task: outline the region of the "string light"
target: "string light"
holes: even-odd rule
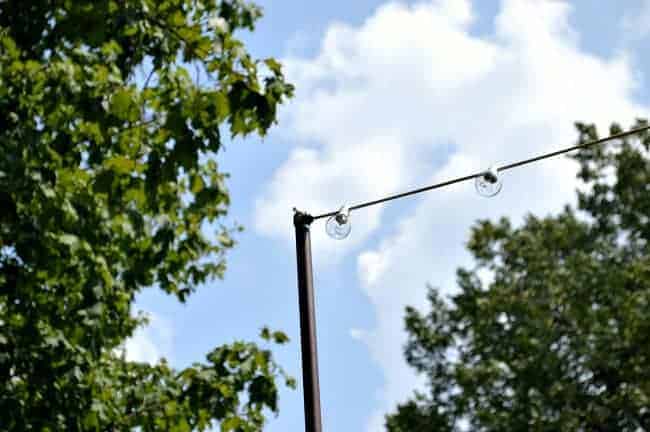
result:
[[[332,238],[339,240],[344,239],[348,237],[351,231],[350,210],[344,205],[337,213],[329,217],[326,223],[326,231],[328,235]]]
[[[589,147],[649,130],[650,124],[586,143],[573,146],[498,167],[493,166],[485,171],[456,178],[431,185],[371,201],[365,202],[348,207],[344,206],[337,211],[321,214],[313,217],[313,220],[328,218],[326,225],[326,231],[333,239],[345,239],[351,232],[350,212],[356,210],[432,190],[469,180],[475,179],[475,188],[480,195],[489,197],[498,194],[502,188],[502,172],[511,169],[580,149]]]
[[[475,178],[475,188],[478,194],[485,197],[492,197],[498,194],[501,190],[503,185],[503,181],[498,169],[496,166],[492,166],[481,175]]]

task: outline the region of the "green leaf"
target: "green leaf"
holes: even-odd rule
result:
[[[282,67],[280,63],[276,60],[273,58],[268,58],[264,60],[264,62],[274,74],[279,75],[281,75],[282,71]]]
[[[94,430],[99,428],[99,420],[97,415],[94,411],[90,411],[85,417],[83,422],[84,424],[85,429],[90,430]]]
[[[117,174],[127,174],[136,170],[137,164],[136,162],[126,157],[122,156],[117,156],[106,160],[105,165],[108,169],[114,170]]]
[[[191,192],[195,194],[200,192],[205,187],[205,183],[200,175],[195,175],[192,180],[191,191]]]
[[[71,248],[77,248],[79,244],[79,239],[76,235],[70,234],[64,234],[59,236],[59,241],[63,244],[67,245]]]
[[[284,344],[288,342],[289,342],[289,340],[288,336],[284,333],[280,331],[277,331],[273,333],[273,339],[276,343],[280,344]]]
[[[240,418],[235,416],[234,417],[230,417],[225,420],[221,423],[221,431],[224,432],[233,431],[240,427],[242,423]]]
[[[139,115],[138,107],[134,101],[132,92],[127,89],[120,89],[111,96],[111,113],[121,120],[134,121],[138,119]]]

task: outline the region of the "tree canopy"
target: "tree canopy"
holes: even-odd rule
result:
[[[203,363],[178,371],[163,362],[153,365],[130,362],[120,353],[122,344],[144,320],[132,313],[134,294],[146,288],[158,288],[184,302],[201,283],[224,274],[226,251],[234,245],[233,232],[237,227],[221,223],[229,205],[229,195],[216,156],[223,143],[223,136],[264,135],[276,120],[277,106],[294,92],[275,59],[253,59],[236,33],[251,30],[262,12],[255,5],[237,0],[7,0],[0,2],[0,424],[4,430],[158,430],[173,431],[204,430],[215,420],[223,430],[252,431],[262,428],[265,410],[277,411],[277,378],[284,375],[267,350],[241,341],[212,350]],[[283,333],[264,330],[263,338],[285,343]]]
[[[574,156],[580,166],[578,177],[584,183],[578,193],[577,208],[567,206],[560,214],[544,217],[528,216],[521,226],[515,227],[508,219],[477,222],[467,245],[475,260],[474,268],[457,270],[458,293],[445,298],[430,288],[428,312],[408,307],[405,320],[408,337],[405,353],[407,362],[428,381],[427,390],[416,394],[386,418],[386,429],[392,432],[419,431],[499,431],[629,431],[650,430],[650,319],[650,135],[645,134],[582,150]],[[580,144],[597,138],[596,127],[577,123]],[[620,126],[612,125],[611,133],[621,132]]]

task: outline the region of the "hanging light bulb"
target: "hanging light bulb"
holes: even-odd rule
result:
[[[350,211],[347,206],[343,206],[337,213],[329,217],[326,223],[326,231],[329,236],[334,239],[340,240],[346,238],[350,234],[351,230],[350,215]]]
[[[475,179],[475,188],[479,195],[486,197],[492,197],[496,195],[501,191],[503,184],[502,179],[498,172],[498,168],[495,166],[491,166],[489,169],[480,175]]]

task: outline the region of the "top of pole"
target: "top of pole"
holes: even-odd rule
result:
[[[296,226],[300,226],[309,227],[314,220],[314,217],[309,214],[305,212],[303,212],[294,207],[293,212],[294,210],[294,215],[293,219],[295,227]]]

